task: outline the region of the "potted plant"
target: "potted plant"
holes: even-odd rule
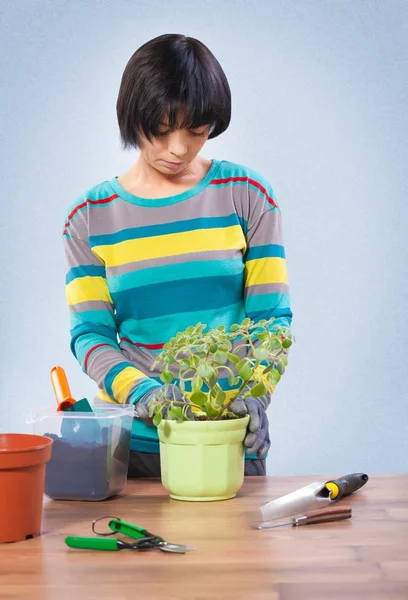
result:
[[[162,482],[172,498],[183,500],[220,500],[234,497],[242,485],[244,476],[244,439],[249,417],[239,417],[228,410],[231,403],[240,395],[258,397],[272,391],[286,370],[288,350],[294,340],[289,328],[273,327],[273,319],[255,322],[246,317],[241,324],[233,324],[228,332],[223,325],[205,332],[206,325],[199,323],[179,333],[165,344],[152,367],[160,370],[162,382],[168,385],[174,380],[187,401],[168,400],[163,391],[151,405],[149,415],[159,430]],[[229,390],[225,391],[221,385],[221,380],[228,381]]]

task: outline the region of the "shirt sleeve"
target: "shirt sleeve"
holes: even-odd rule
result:
[[[272,324],[272,328],[290,328],[293,316],[290,305],[290,294],[282,227],[282,217],[271,187],[265,184],[255,188],[250,188],[248,193],[252,196],[249,204],[250,208],[246,235],[247,247],[245,255],[245,274],[244,295],[245,307],[247,316],[256,322],[262,319],[276,318]]]
[[[274,317],[271,327],[272,331],[278,327],[290,329],[293,315],[290,304],[290,294],[282,228],[282,216],[272,188],[268,183],[259,176],[255,179],[250,179],[248,187],[248,206],[246,240],[244,298],[246,315],[255,322]],[[262,374],[266,363],[261,362],[257,369],[259,375],[263,380],[270,394],[274,392],[276,386],[269,383],[267,377]]]
[[[88,241],[71,236],[65,230],[63,238],[65,255],[68,265],[66,280],[66,297],[70,314],[70,344],[71,350],[84,372],[94,380],[103,391],[119,403],[136,403],[147,392],[153,388],[160,387],[159,383],[148,377],[133,364],[126,359],[119,346],[117,330],[114,314],[114,307],[107,284],[104,264],[93,254]]]

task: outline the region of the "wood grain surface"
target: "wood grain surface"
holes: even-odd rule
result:
[[[250,526],[260,521],[259,505],[315,481],[326,481],[327,477],[248,477],[236,499],[215,503],[188,503],[169,499],[159,480],[131,480],[120,497],[100,503],[44,501],[42,534],[39,538],[18,543],[0,545],[0,598],[32,600],[120,600],[124,599],[197,600],[350,600],[408,600],[408,475],[372,475],[364,488],[340,502],[352,506],[353,516],[349,520],[296,527],[287,526],[270,530],[255,530]],[[172,542],[193,545],[197,550],[186,555],[165,554],[157,550],[107,552],[69,549],[63,541],[66,535],[91,535],[92,519],[105,515],[115,516],[142,526]]]

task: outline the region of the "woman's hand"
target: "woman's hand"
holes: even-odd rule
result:
[[[135,405],[135,417],[139,418],[149,425],[153,425],[153,421],[149,416],[149,409],[152,403],[160,399],[159,394],[162,399],[162,394],[164,391],[164,396],[169,400],[174,400],[178,402],[182,402],[186,404],[190,403],[188,399],[184,396],[176,385],[172,384],[168,384],[155,388],[143,396]],[[166,419],[171,405],[165,402],[162,409],[162,418]],[[188,412],[188,418],[191,420],[195,420],[190,408]]]
[[[242,398],[242,393],[236,400],[231,403],[228,410],[239,416],[249,415],[249,422],[245,439],[244,444],[247,449],[247,454],[251,455],[256,454],[258,459],[264,459],[271,445],[269,431],[269,421],[266,413],[266,409],[270,402],[270,398],[268,394],[257,398],[254,397]]]

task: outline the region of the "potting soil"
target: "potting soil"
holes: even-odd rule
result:
[[[113,446],[111,438],[112,434],[111,428],[101,428],[98,442],[85,441],[81,435],[71,435],[65,439],[54,434],[46,433],[44,435],[53,439],[53,444],[51,460],[47,463],[44,492],[49,497],[55,500],[103,500],[121,491],[126,480],[128,467],[130,440],[130,432],[122,431],[120,441]]]

